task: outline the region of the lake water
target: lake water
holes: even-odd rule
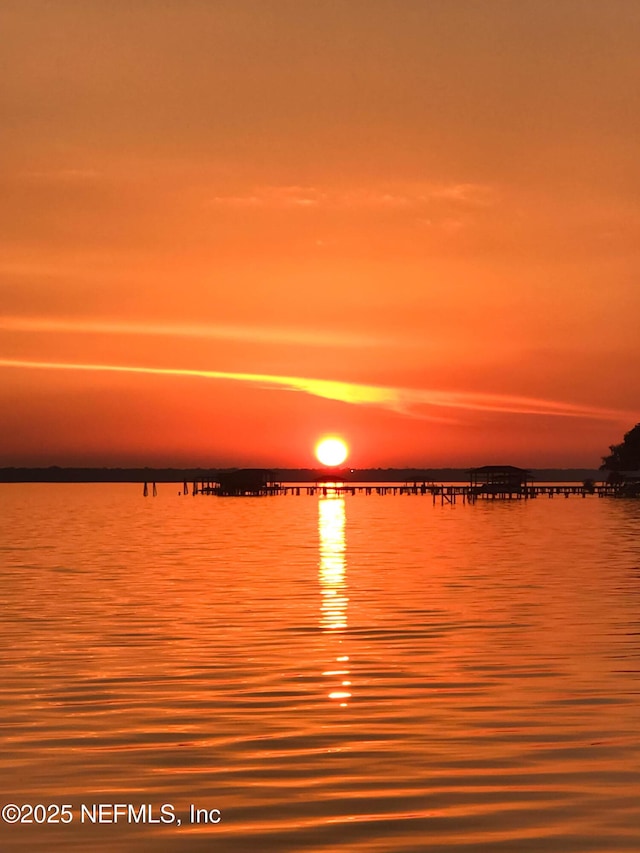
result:
[[[0,632],[1,804],[70,804],[71,823],[0,824],[0,850],[147,851],[414,853],[477,851],[492,853],[613,853],[640,850],[640,501],[574,497],[442,506],[420,496],[226,498],[178,496],[178,486],[160,484],[157,498],[145,498],[137,485],[0,485]],[[145,823],[128,822],[112,804],[147,806]],[[200,810],[200,823],[190,823],[190,805]]]

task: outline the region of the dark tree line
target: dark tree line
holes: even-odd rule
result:
[[[607,470],[616,472],[621,471],[635,471],[640,470],[640,423],[638,423],[628,432],[624,436],[623,441],[619,444],[609,446],[611,453],[603,459],[601,470]]]

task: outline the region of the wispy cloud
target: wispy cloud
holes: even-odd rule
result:
[[[476,206],[486,206],[491,204],[495,201],[496,195],[495,189],[487,185],[474,183],[454,183],[431,188],[430,197],[436,199],[440,199],[468,204]]]
[[[32,171],[23,173],[23,177],[32,181],[55,182],[65,183],[70,182],[75,182],[94,181],[103,177],[102,173],[96,170],[91,169],[73,168],[65,168],[46,171]]]
[[[345,332],[309,330],[298,328],[250,326],[219,324],[192,324],[130,323],[85,319],[54,318],[11,316],[0,317],[0,329],[13,332],[68,333],[99,335],[126,335],[178,337],[241,341],[258,343],[348,347],[379,346],[386,342],[379,337]]]
[[[579,418],[618,422],[627,421],[636,415],[616,410],[583,406],[565,402],[518,396],[425,389],[397,388],[310,378],[248,373],[240,373],[206,370],[120,365],[67,363],[10,359],[0,359],[0,368],[58,371],[101,372],[196,378],[242,382],[259,387],[301,392],[314,396],[354,405],[368,405],[390,410],[410,416],[442,420],[440,416],[428,410],[463,410],[525,415]]]
[[[358,187],[343,189],[321,188],[309,185],[274,185],[255,187],[244,192],[215,196],[208,199],[207,204],[214,207],[257,209],[264,208],[337,209],[419,209],[426,206],[444,203],[475,207],[492,205],[497,197],[495,189],[487,185],[471,183],[431,184],[415,183],[368,187]]]
[[[208,205],[213,206],[248,208],[275,207],[288,207],[295,208],[316,207],[321,204],[325,204],[331,198],[329,194],[311,186],[263,186],[235,194],[214,196],[207,201]]]

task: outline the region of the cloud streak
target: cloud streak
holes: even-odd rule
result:
[[[564,402],[519,396],[425,389],[397,388],[311,378],[192,369],[120,365],[70,363],[8,359],[0,359],[0,368],[57,371],[96,372],[207,379],[246,383],[258,387],[306,393],[313,396],[354,405],[372,406],[414,417],[438,420],[444,419],[428,410],[476,411],[506,414],[579,418],[619,422],[634,418],[634,414],[617,410],[583,406]]]
[[[286,328],[217,324],[190,324],[134,323],[81,319],[51,319],[38,317],[0,316],[0,329],[15,332],[96,334],[105,335],[129,335],[178,337],[242,341],[273,344],[288,344],[312,346],[334,346],[352,348],[367,346],[379,346],[386,342],[378,337],[349,333]]]
[[[441,184],[418,184],[398,184],[368,188],[357,187],[348,189],[336,189],[303,185],[277,186],[278,185],[256,187],[244,193],[214,196],[207,201],[207,206],[248,209],[273,208],[304,209],[395,209],[402,210],[420,208],[426,205],[446,203],[474,207],[485,207],[496,203],[497,196],[494,188],[483,184],[465,183]]]

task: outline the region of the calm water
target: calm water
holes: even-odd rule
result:
[[[331,851],[382,853],[465,851],[556,853],[640,851],[640,502],[590,497],[442,507],[421,496],[231,499],[177,496],[177,487],[160,484],[158,497],[143,499],[140,487],[127,485],[0,485],[0,629],[1,803],[71,804],[73,820],[69,825],[0,825],[0,849],[74,851]],[[175,806],[175,823],[81,823],[81,804],[150,804],[156,821],[163,803]],[[189,824],[189,805],[222,813],[217,825]]]

